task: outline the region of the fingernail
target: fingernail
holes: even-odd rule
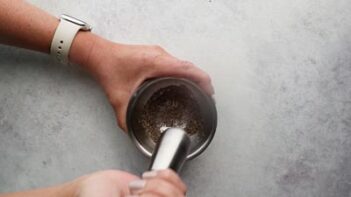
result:
[[[136,180],[129,183],[129,189],[132,191],[136,190],[140,190],[140,189],[144,188],[146,182],[143,180]]]
[[[162,126],[160,129],[161,134],[162,133],[169,128],[171,127]]]
[[[145,172],[142,174],[142,178],[146,179],[150,178],[153,178],[157,176],[157,171],[147,171],[149,172]]]

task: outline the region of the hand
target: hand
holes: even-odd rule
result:
[[[133,196],[144,197],[184,197],[187,189],[185,185],[179,177],[173,170],[167,169],[168,170],[144,172],[142,180],[136,180],[129,183],[130,192]]]
[[[103,171],[91,174],[80,178],[75,181],[74,180],[75,188],[72,196],[81,197],[123,197],[129,195],[128,183],[134,180],[140,179],[136,176],[126,172],[113,170],[109,170],[107,171]]]
[[[35,197],[39,196],[62,197],[124,197],[130,194],[128,186],[128,183],[134,180],[140,179],[136,176],[126,172],[113,170],[108,170],[95,173],[81,177],[75,180],[61,185],[45,188],[28,191],[11,193],[4,194],[0,194],[0,197]]]
[[[166,170],[145,172],[141,179],[134,175],[121,171],[111,170],[99,172],[79,178],[70,185],[74,185],[72,192],[77,197],[125,197],[135,195],[139,197],[181,197],[185,196],[186,190],[186,186],[174,171],[168,169]]]
[[[81,57],[87,57],[83,60],[75,61],[81,64],[94,76],[104,89],[115,111],[117,116],[119,126],[125,131],[127,131],[126,124],[126,111],[129,100],[132,94],[141,83],[147,79],[164,76],[171,76],[187,78],[195,82],[211,96],[214,92],[209,75],[190,62],[180,60],[168,54],[165,50],[158,46],[129,45],[119,44],[108,41],[96,36],[92,38],[85,38],[94,40],[94,44],[90,45],[91,50],[85,49],[85,55],[81,55],[73,50],[72,54],[73,58],[77,57],[81,59]]]
[[[184,197],[186,191],[186,187],[177,174],[171,170],[167,170],[147,172],[143,174],[143,180],[132,174],[126,172],[114,170],[108,170],[95,173],[81,177],[75,180],[61,185],[28,191],[4,194],[0,194],[0,197],[20,197],[24,196],[29,197],[43,196],[60,197],[126,197],[131,195],[141,197]]]

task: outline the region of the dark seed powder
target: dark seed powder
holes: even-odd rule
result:
[[[140,114],[141,114],[138,122],[145,131],[148,136],[156,143],[161,134],[162,129],[170,127],[174,127],[183,128],[190,136],[202,131],[203,131],[203,120],[200,113],[200,108],[198,104],[194,99],[190,91],[184,86],[169,86],[155,92],[147,102]]]

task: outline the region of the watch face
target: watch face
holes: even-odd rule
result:
[[[82,26],[82,30],[88,31],[92,29],[92,27],[90,25],[83,21],[68,15],[63,14],[60,16],[60,20],[61,19],[68,21],[77,25]]]

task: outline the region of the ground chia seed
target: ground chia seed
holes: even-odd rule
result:
[[[147,135],[155,142],[157,142],[159,137],[160,137],[162,128],[173,127],[183,128],[190,136],[202,131],[203,129],[203,120],[200,113],[200,108],[198,104],[194,99],[190,91],[184,86],[169,86],[159,90],[153,94],[144,107],[140,114],[138,122],[141,125],[142,129],[145,129]]]

